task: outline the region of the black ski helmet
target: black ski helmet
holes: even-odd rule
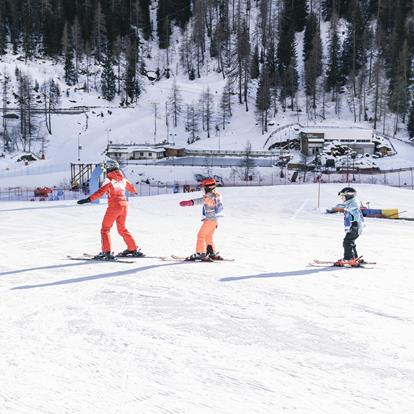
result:
[[[356,195],[356,191],[354,188],[350,187],[344,187],[338,194],[338,196],[342,196],[345,197],[346,200],[352,199]]]

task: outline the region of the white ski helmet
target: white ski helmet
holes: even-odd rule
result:
[[[107,172],[116,171],[114,170],[119,170],[119,164],[116,160],[110,159],[109,159],[105,161],[105,168]]]

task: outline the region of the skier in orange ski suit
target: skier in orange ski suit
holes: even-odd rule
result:
[[[108,196],[108,206],[102,222],[101,231],[101,236],[102,252],[95,257],[96,259],[107,260],[115,259],[111,252],[110,230],[116,220],[118,233],[122,236],[128,248],[117,255],[123,257],[128,256],[139,257],[143,256],[142,251],[138,250],[136,242],[130,232],[126,229],[125,225],[128,208],[128,204],[126,196],[126,191],[136,194],[137,190],[124,176],[119,168],[119,164],[115,161],[109,159],[106,163],[107,175],[101,187],[94,193],[85,199],[81,199],[76,203],[81,204],[89,203],[107,194]]]

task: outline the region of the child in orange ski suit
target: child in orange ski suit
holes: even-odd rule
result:
[[[212,178],[206,178],[199,184],[204,192],[203,198],[182,201],[178,204],[181,206],[192,206],[196,204],[203,204],[203,223],[197,235],[196,252],[186,259],[192,261],[199,260],[223,260],[216,251],[213,240],[213,236],[215,231],[218,226],[218,218],[222,216],[223,207],[221,194],[216,189],[216,181]]]
[[[85,199],[81,199],[76,203],[81,204],[89,203],[107,194],[108,196],[108,206],[102,222],[101,231],[101,238],[102,252],[95,257],[96,259],[107,260],[113,260],[114,257],[111,252],[110,230],[116,220],[118,233],[122,236],[127,246],[126,250],[118,254],[118,256],[127,256],[140,257],[144,254],[137,249],[137,245],[133,237],[125,226],[128,208],[128,204],[126,196],[126,191],[136,194],[137,190],[123,175],[119,168],[119,164],[115,161],[109,159],[106,163],[107,175],[101,187],[94,193]]]

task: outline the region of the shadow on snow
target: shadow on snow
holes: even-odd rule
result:
[[[287,277],[302,276],[306,276],[322,272],[328,272],[340,270],[349,269],[344,267],[338,267],[334,268],[330,266],[331,267],[316,267],[309,269],[307,269],[283,272],[267,273],[252,275],[241,276],[227,277],[219,279],[220,282],[226,282],[239,281],[251,279],[261,279],[272,278]]]
[[[17,208],[9,209],[0,209],[0,214],[4,212],[28,211],[39,210],[43,210],[48,209],[46,210],[53,209],[57,209],[70,208],[77,207],[76,202],[75,204],[75,199],[73,205],[66,205],[68,204],[62,205],[54,205],[26,207]]]
[[[24,285],[11,288],[11,290],[20,290],[38,288],[56,286],[83,282],[122,276],[133,274],[140,272],[157,268],[182,264],[180,263],[165,263],[167,264],[150,265],[131,269],[123,271],[119,271],[108,273],[81,277],[62,280],[58,281],[39,284],[29,285]],[[73,266],[72,263],[71,265],[55,266],[47,267],[48,269],[52,268],[61,267]],[[33,269],[27,269],[23,271],[46,269],[44,268],[44,266],[43,268]]]

